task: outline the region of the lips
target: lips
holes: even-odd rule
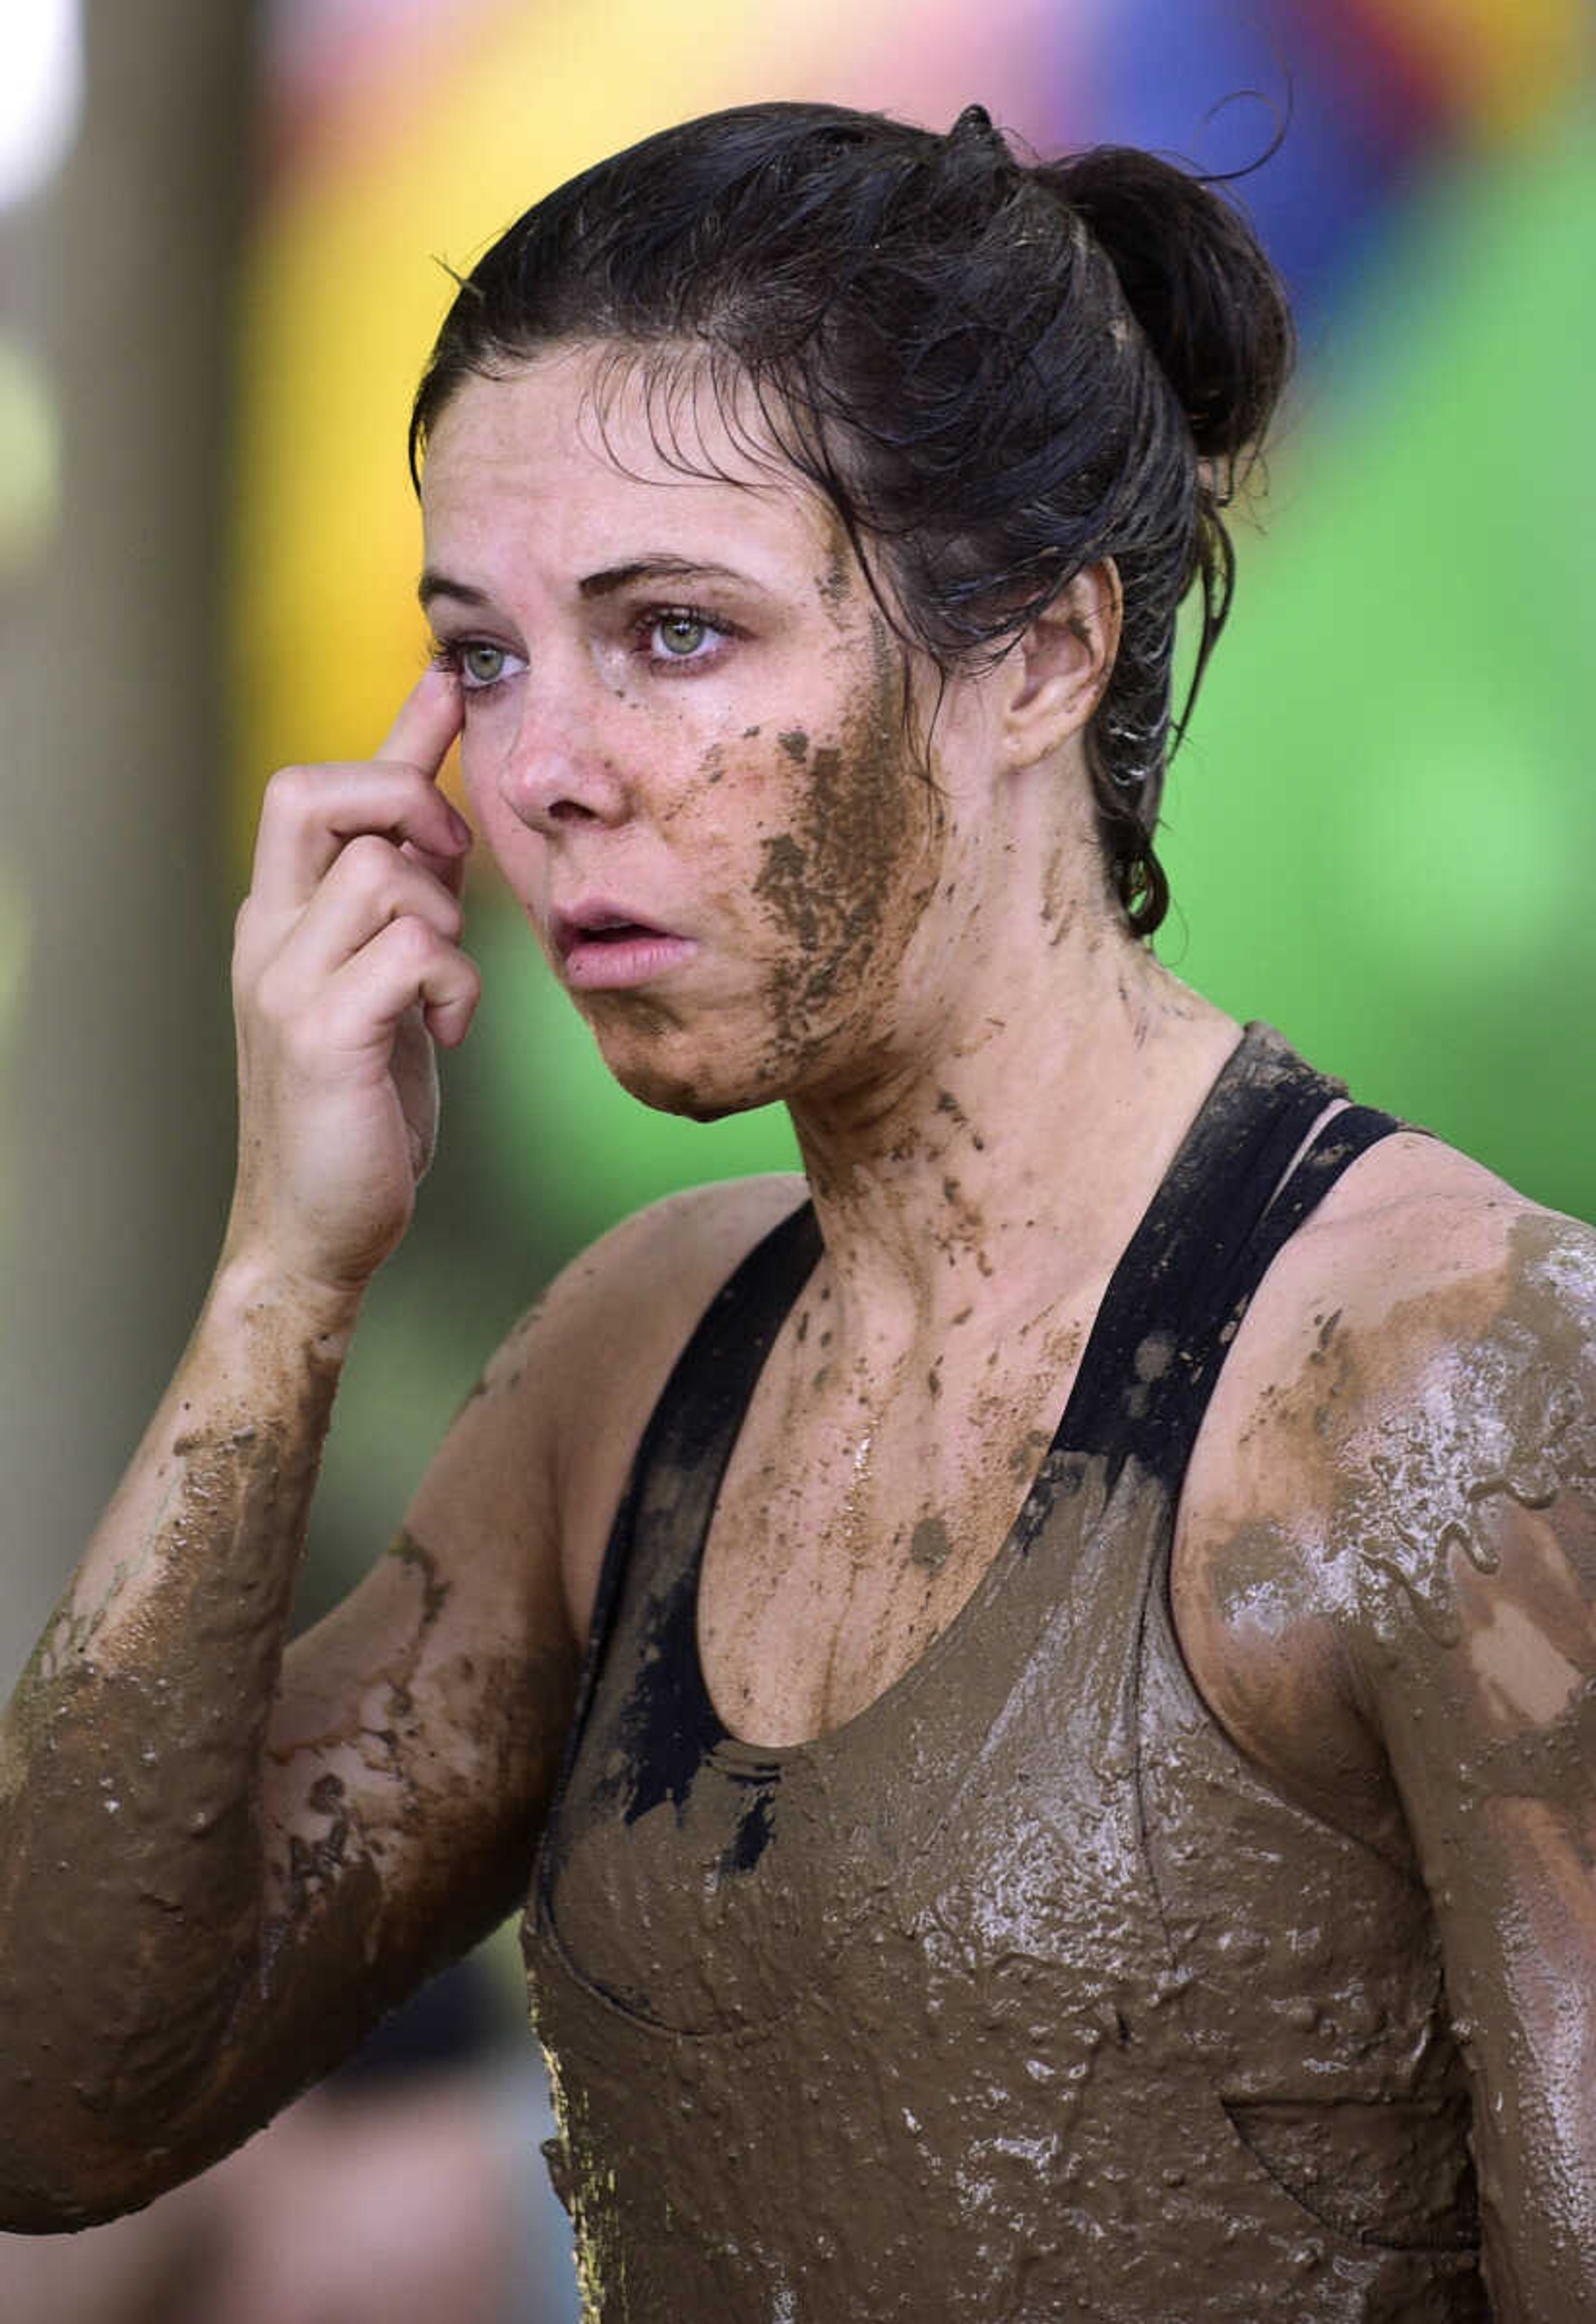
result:
[[[631,990],[650,982],[692,956],[697,944],[641,915],[623,900],[602,897],[584,899],[567,910],[555,910],[551,924],[551,940],[566,982],[574,991]]]
[[[579,946],[614,945],[640,937],[660,937],[670,933],[623,905],[604,899],[581,902],[569,911],[555,911],[551,927],[555,949],[562,961]]]

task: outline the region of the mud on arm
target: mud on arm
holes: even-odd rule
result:
[[[1450,2004],[1470,2071],[1487,2279],[1499,2324],[1596,2314],[1596,1239],[1568,1222],[1531,1214],[1514,1226],[1506,1267],[1481,1281],[1478,1314],[1431,1356],[1414,1397],[1373,1419],[1339,1525],[1361,1575],[1356,1659],[1396,1776],[1441,1929]]]
[[[494,1375],[455,1426],[430,1479],[429,1533],[407,1533],[343,1606],[283,1656],[283,1630],[343,1335],[322,1318],[232,1295],[225,1278],[176,1386],[17,1692],[0,1744],[0,2213],[13,2229],[54,2232],[135,2207],[224,2153],[352,2049],[380,2012],[493,1926],[516,1901],[568,1708],[574,1656],[529,1481],[537,1447],[506,1448]]]

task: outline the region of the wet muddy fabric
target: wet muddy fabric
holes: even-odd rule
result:
[[[761,1366],[820,1248],[807,1206],[757,1248],[709,1308],[654,1412],[609,1549],[579,1716],[524,1930],[534,2020],[553,2060],[563,2137],[552,2162],[576,2216],[587,2313],[610,2324],[935,2324],[935,2319],[1452,2324],[1481,2317],[1464,2090],[1426,1898],[1413,1872],[1284,1800],[1231,1745],[1194,1690],[1172,1628],[1167,1580],[1176,1499],[1197,1426],[1238,1320],[1272,1256],[1353,1157],[1395,1125],[1361,1108],[1335,1114],[1284,1185],[1281,1175],[1336,1089],[1254,1027],[1221,1076],[1111,1282],[1057,1432],[1011,1533],[961,1612],[899,1682],[846,1725],[807,1745],[760,1749],[729,1736],[708,1701],[695,1643],[697,1569],[718,1486]]]

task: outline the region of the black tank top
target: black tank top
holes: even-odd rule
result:
[[[1232,1746],[1195,1691],[1174,1633],[1167,1580],[1176,1498],[1202,1416],[1239,1322],[1274,1255],[1353,1159],[1397,1124],[1363,1108],[1342,1109],[1291,1162],[1339,1089],[1255,1026],[1224,1069],[1109,1284],[1056,1434],[1009,1537],[963,1609],[903,1676],[846,1725],[806,1746],[755,1748],[729,1736],[709,1702],[695,1645],[698,1566],[720,1483],[761,1367],[820,1249],[807,1204],[756,1247],[709,1307],[651,1416],[608,1550],[577,1724],[523,1932],[534,2018],[550,2056],[562,2129],[555,2172],[575,2211],[586,2313],[609,2324],[936,2324],[936,2319],[1442,2324],[1482,2318],[1463,2086],[1427,1899],[1414,1873],[1283,1799]]]

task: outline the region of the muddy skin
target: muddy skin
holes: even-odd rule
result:
[[[1565,1258],[1566,1241],[1556,1222],[1527,1218],[1515,1229],[1512,1256],[1488,1326],[1471,1346],[1459,1335],[1459,1359],[1399,1432],[1387,1429],[1368,1455],[1368,1480],[1343,1492],[1336,1521],[1371,1574],[1389,1582],[1408,1615],[1439,1647],[1461,1645],[1472,1578],[1499,1575],[1503,1557],[1494,1532],[1513,1509],[1536,1514],[1596,1493],[1596,1418],[1577,1385],[1589,1356],[1570,1336],[1550,1283]],[[1565,1621],[1572,1609],[1562,1603],[1531,1609],[1542,1628]],[[1379,1629],[1400,1635],[1405,1615],[1388,1601],[1377,1618]],[[1397,1307],[1390,1321],[1394,1333],[1406,1334],[1420,1321]],[[1499,1596],[1491,1618],[1503,1618]]]
[[[180,1428],[171,1440],[138,1588],[123,1563],[98,1601],[69,1600],[43,1638],[15,1698],[0,1775],[0,1924],[32,1932],[0,1958],[0,2172],[10,2227],[50,2233],[112,2215],[204,2167],[351,2050],[379,2015],[509,1907],[530,1852],[474,1862],[469,1835],[482,1815],[462,1802],[456,1833],[440,1833],[438,1771],[417,1759],[412,1687],[449,1593],[425,1546],[402,1536],[391,1563],[414,1613],[388,1665],[359,1690],[337,1731],[267,1743],[304,1519],[337,1370],[313,1362],[276,1401],[282,1421]],[[509,1656],[457,1674],[482,1735],[526,1731],[527,1667]],[[416,1923],[401,1920],[384,1881],[395,1830],[439,1860],[435,1895],[406,1881]],[[543,1712],[558,1721],[569,1686],[550,1668]],[[526,1790],[525,1769],[500,1757],[504,1800]],[[272,1840],[263,1815],[263,1782],[273,1799]],[[380,1933],[385,1968],[372,1968]]]
[[[938,1093],[936,1102],[936,1111],[948,1115],[958,1129],[967,1134],[973,1150],[980,1152],[984,1150],[985,1139],[973,1126],[957,1100],[949,1091],[943,1090]]]
[[[1473,1314],[1460,1322],[1450,1353],[1432,1361],[1416,1412],[1381,1425],[1364,1482],[1342,1491],[1334,1529],[1354,1557],[1361,1635],[1391,1753],[1444,1932],[1453,2012],[1478,2085],[1475,2136],[1483,2214],[1494,2224],[1487,2280],[1502,2319],[1573,2316],[1582,2310],[1596,2240],[1596,2174],[1592,2174],[1591,1993],[1596,1978],[1596,1938],[1589,1900],[1596,1849],[1589,1806],[1596,1730],[1596,1357],[1576,1318],[1596,1314],[1589,1241],[1556,1220],[1520,1220],[1499,1279],[1472,1286]],[[1520,2045],[1547,2062],[1532,2101],[1515,2067]],[[1396,1332],[1417,1328],[1397,1311]]]
[[[41,1951],[10,1954],[0,2015],[5,2097],[0,2120],[16,2126],[20,2150],[117,2139],[120,2123],[137,2122],[149,2138],[200,2082],[208,2081],[249,1978],[259,1897],[259,1843],[253,1829],[260,1747],[291,1593],[293,1569],[277,1543],[281,1504],[307,1499],[319,1434],[314,1417],[298,1442],[244,1425],[214,1442],[180,1436],[158,1547],[166,1579],[125,1643],[111,1628],[119,1586],[97,1606],[69,1605],[46,1634],[18,1692],[14,1742],[4,1784],[6,1834],[0,1916],[9,1919],[23,1891],[47,1883],[57,1943]],[[48,2133],[29,2121],[32,2091],[54,2085],[52,2050],[78,2059],[71,2099],[48,2101],[62,2119]],[[38,2186],[42,2227],[60,2226],[48,2181]],[[155,1645],[154,1677],[116,1665]],[[208,1553],[217,1530],[230,1534],[235,1555],[217,1562]],[[331,1386],[321,1381],[309,1394],[324,1418]]]
[[[1072,900],[1075,868],[1072,849],[1062,838],[1049,856],[1045,875],[1041,909],[1044,920],[1049,927],[1052,945],[1057,945],[1068,934],[1075,917]]]
[[[913,1563],[934,1573],[946,1562],[953,1547],[946,1523],[941,1517],[933,1516],[918,1519],[910,1536],[909,1554]]]
[[[833,1726],[899,1675],[903,1664],[957,1616],[1009,1526],[1049,1434],[1056,1388],[1070,1378],[1084,1336],[1078,1323],[1043,1313],[1006,1314],[994,1339],[970,1330],[920,1373],[921,1344],[807,1370],[800,1352],[833,1339],[820,1325],[827,1286],[808,1286],[764,1373],[716,1508],[700,1644],[715,1695],[737,1733],[790,1741],[790,1709],[773,1708],[758,1674],[772,1667],[798,1674],[789,1632],[832,1642],[813,1686],[816,1724]],[[758,1543],[757,1556],[740,1555],[739,1543]]]
[[[1583,2314],[1596,2238],[1588,1997],[1596,1980],[1596,1922],[1589,1900],[1596,1849],[1589,1803],[1596,1732],[1596,1376],[1589,1317],[1596,1316],[1596,1265],[1583,1231],[1531,1213],[1505,1231],[1502,1258],[1422,1298],[1317,1308],[1299,1373],[1264,1391],[1243,1439],[1260,1474],[1291,1478],[1317,1526],[1263,1512],[1236,1526],[1208,1563],[1221,1634],[1238,1648],[1239,1702],[1252,1742],[1308,1807],[1331,1816],[1428,1890],[1443,1948],[1450,2011],[1472,2089],[1472,2142],[1487,2237],[1486,2279],[1499,2324]],[[1363,1716],[1351,1722],[1313,1664],[1279,1658],[1314,1634],[1337,1638],[1338,1668],[1354,1674]]]
[[[788,1744],[731,1733],[692,1658],[699,1560],[745,1453],[761,1452],[761,1505],[773,1517],[770,1420],[780,1387],[722,1374],[755,1327],[750,1312],[721,1318],[712,1425],[686,1392],[664,1409],[641,1487],[629,1580],[524,1935],[535,2014],[558,2068],[565,2157],[594,2318],[982,2319],[1029,2324],[1044,2316],[1356,2324],[1461,2324],[1483,2316],[1467,2153],[1464,2064],[1447,2015],[1434,1911],[1412,1868],[1302,1810],[1232,1745],[1194,1688],[1168,1609],[1171,1492],[1160,1477],[1064,1442],[1043,1452],[1019,1515],[957,1615],[842,1724]],[[934,1581],[920,1552],[956,1541],[949,1513],[933,1506],[899,1530],[909,1569]],[[1155,1331],[1126,1380],[1156,1395],[1183,1371]],[[650,1693],[662,1671],[684,1672],[668,1769]]]
[[[956,1252],[962,1249],[969,1251],[982,1275],[990,1277],[994,1269],[983,1243],[984,1231],[982,1212],[965,1194],[958,1179],[949,1176],[943,1180],[942,1192],[949,1216],[942,1231],[941,1240],[950,1263],[954,1263]]]
[[[816,585],[817,595],[841,632],[846,629],[852,595],[855,549],[846,527],[835,518],[830,523],[830,559]]]
[[[765,837],[750,893],[780,955],[764,996],[770,1028],[735,1096],[669,1071],[661,1062],[677,1023],[669,1005],[635,993],[583,995],[580,1005],[618,1079],[645,1103],[701,1121],[792,1090],[852,1028],[908,941],[933,888],[943,821],[939,802],[906,741],[902,660],[883,622],[869,615],[867,671],[836,733],[819,742],[796,724],[770,738],[790,794],[792,770],[804,770],[790,822]],[[660,816],[662,828],[685,820],[701,805],[699,795],[752,764],[718,742],[704,751],[699,776]],[[861,657],[856,613],[841,650]],[[610,1024],[624,1028],[624,1050],[605,1043]],[[759,724],[743,731],[743,744],[760,742],[763,729]]]
[[[778,745],[796,765],[807,767],[809,779],[794,828],[768,838],[754,890],[785,944],[771,991],[774,1039],[764,1078],[789,1088],[854,1001],[878,956],[904,942],[936,879],[933,847],[939,827],[935,801],[910,769],[900,722],[900,672],[883,623],[873,621],[875,674],[837,744],[814,745],[801,728],[781,733]]]

